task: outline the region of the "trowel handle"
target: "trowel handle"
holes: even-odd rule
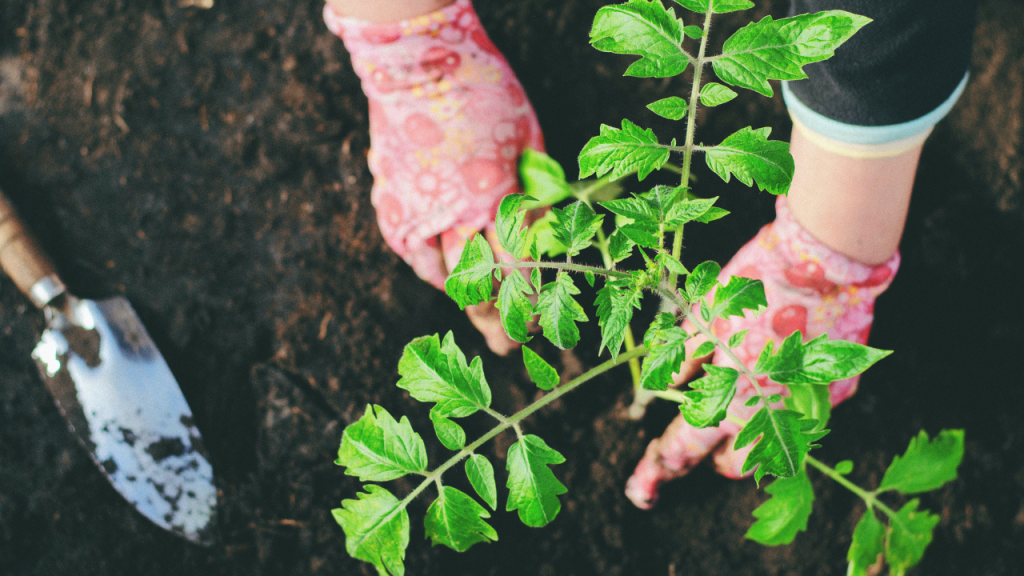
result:
[[[41,308],[65,291],[64,285],[57,276],[53,263],[43,251],[24,225],[6,196],[0,190],[0,266],[22,292],[31,299],[36,306]]]

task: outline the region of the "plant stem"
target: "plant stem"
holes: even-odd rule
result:
[[[596,275],[607,276],[619,278],[629,278],[629,274],[624,272],[594,266],[544,261],[517,261],[515,262],[495,262],[489,265],[490,270],[510,268],[513,269],[532,269],[536,268],[547,269],[553,269],[561,271],[586,272],[590,272]],[[474,270],[478,270],[482,268],[474,268]]]
[[[876,507],[892,519],[896,519],[897,515],[892,509],[877,499],[876,495],[861,488],[840,474],[833,468],[825,464],[808,454],[807,453],[804,460],[832,479],[855,494],[866,502],[869,508]]]

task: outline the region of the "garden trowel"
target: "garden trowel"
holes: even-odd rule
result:
[[[196,543],[211,544],[216,495],[211,466],[190,409],[171,371],[127,300],[121,297],[98,300],[79,299],[68,293],[51,262],[24,227],[6,197],[0,191],[0,265],[17,286],[45,315],[48,324],[32,354],[45,384],[72,429],[111,484],[147,518],[162,527]]]

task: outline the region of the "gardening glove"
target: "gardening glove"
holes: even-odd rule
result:
[[[372,23],[338,16],[330,6],[325,6],[324,17],[329,29],[344,41],[369,102],[371,146],[368,165],[375,179],[370,198],[376,210],[379,226],[386,243],[423,279],[442,290],[450,269],[454,268],[469,237],[483,229],[498,259],[512,260],[498,244],[493,224],[498,205],[504,195],[518,192],[517,160],[526,147],[543,152],[543,140],[536,116],[520,84],[508,64],[486,34],[469,0],[458,0],[444,9],[396,23]]]
[[[866,343],[872,322],[875,299],[889,286],[899,266],[898,252],[884,263],[873,267],[858,263],[821,244],[797,223],[789,210],[786,196],[780,196],[776,203],[777,219],[765,227],[733,257],[720,273],[719,280],[723,285],[733,275],[763,280],[769,309],[755,318],[749,311],[743,318],[717,319],[712,326],[713,333],[722,340],[742,330],[750,330],[743,343],[734,349],[735,354],[752,371],[765,344],[771,340],[778,346],[784,338],[798,330],[803,333],[805,341],[826,333],[830,338]],[[664,481],[685,475],[712,450],[716,469],[724,476],[736,479],[743,477],[742,466],[753,444],[736,451],[733,446],[739,426],[727,419],[717,427],[697,429],[678,415],[661,437],[652,441],[626,485],[626,494],[635,505],[643,509],[651,508],[657,498],[659,485]],[[727,412],[748,421],[760,406],[746,407],[745,402],[757,392],[742,374],[737,383],[737,392]],[[859,375],[830,384],[830,402],[833,406],[853,395],[857,387]],[[788,388],[759,377],[758,382],[766,395],[788,395]],[[713,365],[737,367],[719,350],[713,357]],[[772,407],[782,407],[781,401]]]

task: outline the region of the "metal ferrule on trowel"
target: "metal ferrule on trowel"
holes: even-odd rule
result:
[[[197,543],[211,544],[217,495],[211,466],[190,409],[170,369],[127,300],[123,296],[99,300],[79,299],[70,294],[56,273],[55,267],[26,229],[6,197],[0,191],[0,265],[16,285],[45,314],[47,326],[32,354],[43,380],[70,427],[115,489],[155,524]]]

